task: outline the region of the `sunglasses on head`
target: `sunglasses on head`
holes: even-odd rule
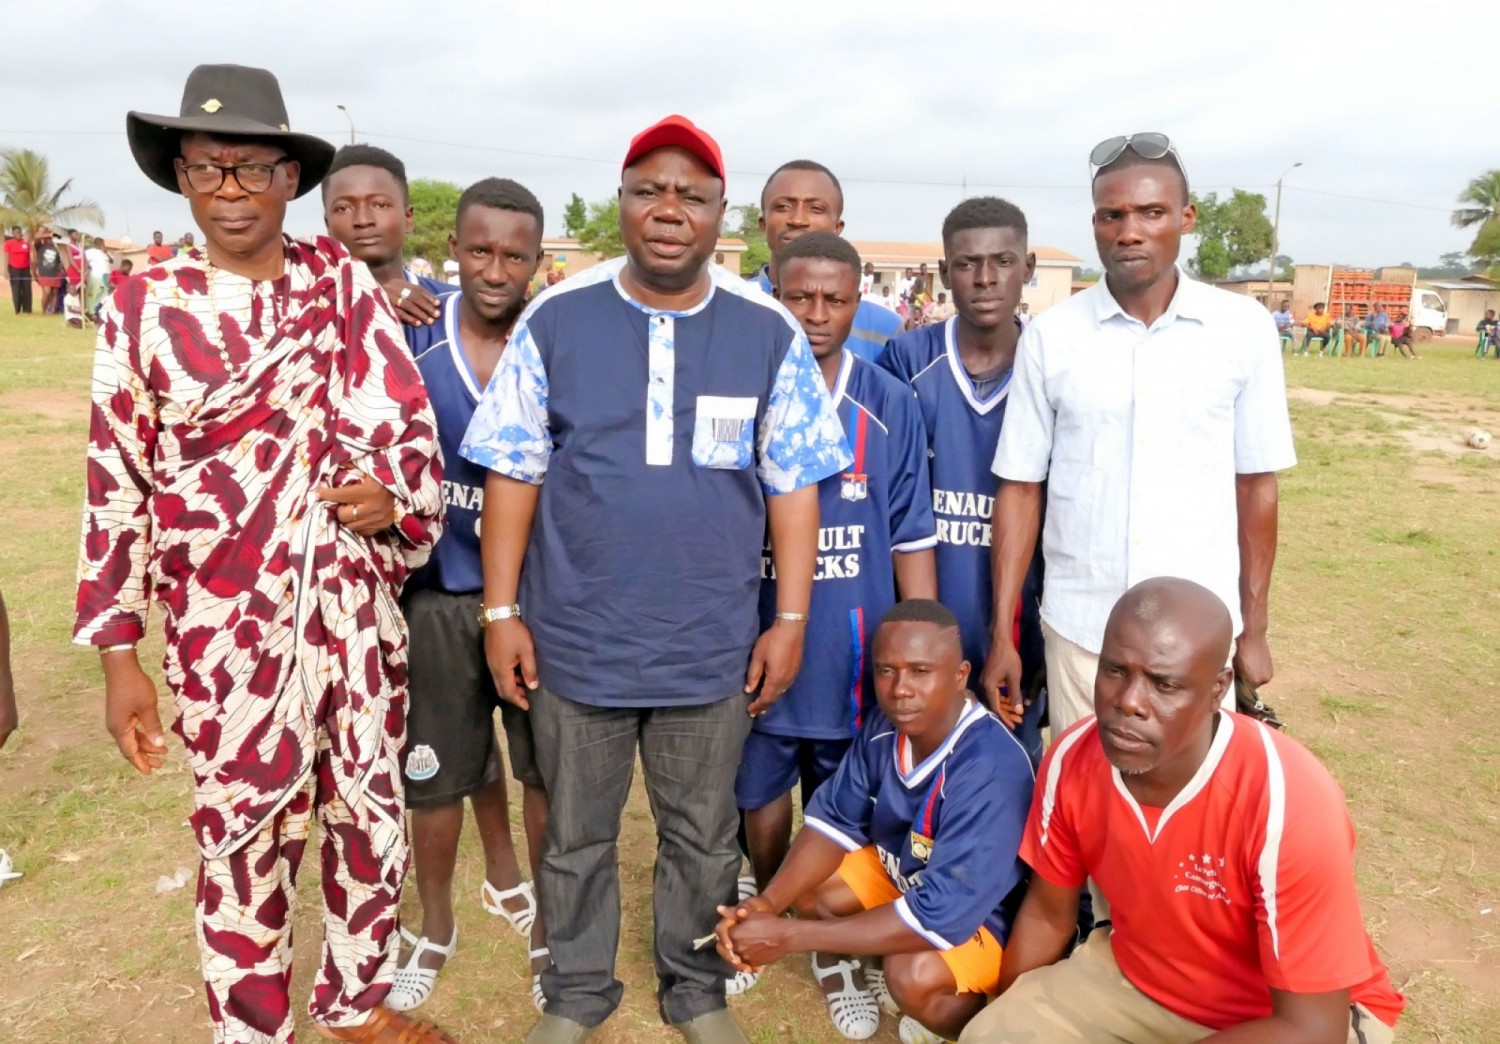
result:
[[[1131,135],[1112,137],[1096,145],[1090,154],[1089,160],[1092,170],[1096,172],[1116,161],[1129,148],[1146,160],[1157,160],[1170,155],[1181,170],[1182,161],[1175,147],[1167,135],[1159,132],[1143,132]]]

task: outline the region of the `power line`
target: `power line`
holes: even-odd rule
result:
[[[849,176],[840,178],[844,183],[942,188],[966,191],[970,188],[1013,191],[1085,191],[1089,186],[1084,183],[1046,183],[1026,184],[993,182],[953,181]],[[613,165],[619,162],[618,158],[591,157],[431,139],[365,130],[361,133],[368,137],[440,147],[552,160]],[[1363,196],[1288,184],[1284,189],[1369,203],[1450,214],[1450,207]],[[125,136],[125,131],[17,130],[0,130],[0,135]],[[1231,191],[1235,189],[1270,188],[1270,185],[1201,185],[1195,187],[1208,191]],[[770,171],[728,170],[730,174],[740,177],[764,178],[770,175]],[[329,136],[331,132],[313,131],[309,133]]]
[[[1408,208],[1446,213],[1451,213],[1452,207],[1413,203],[1402,201],[1376,198],[1298,186],[1289,184],[1285,186],[1287,190],[1312,193],[1320,195]]]

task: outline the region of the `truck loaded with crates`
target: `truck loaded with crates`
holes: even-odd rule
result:
[[[1295,265],[1292,294],[1293,313],[1299,323],[1317,302],[1325,302],[1331,315],[1340,317],[1351,304],[1362,318],[1378,306],[1383,306],[1393,320],[1406,313],[1415,330],[1416,341],[1425,344],[1447,329],[1446,305],[1435,291],[1416,286],[1416,270],[1408,267],[1381,268],[1376,270],[1313,264]]]

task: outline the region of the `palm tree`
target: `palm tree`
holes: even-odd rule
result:
[[[28,241],[34,238],[41,227],[55,227],[60,224],[83,223],[102,226],[105,220],[102,209],[92,200],[64,199],[72,187],[72,178],[53,189],[47,158],[38,153],[25,149],[0,149],[0,224],[7,228],[20,224],[25,230]]]

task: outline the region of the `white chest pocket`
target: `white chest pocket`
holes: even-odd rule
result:
[[[753,441],[758,399],[754,397],[697,396],[692,451],[693,463],[700,467],[722,469],[742,469],[750,466],[753,459]]]

